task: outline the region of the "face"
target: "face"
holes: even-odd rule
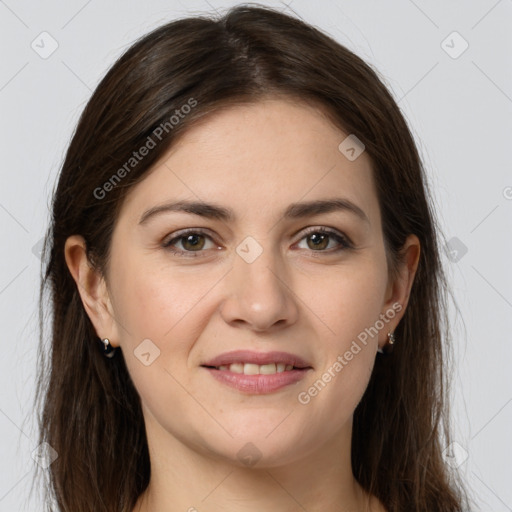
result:
[[[169,436],[201,453],[243,464],[243,454],[259,458],[260,467],[292,462],[347,432],[355,409],[368,384],[378,347],[398,322],[399,312],[388,273],[378,202],[372,176],[371,161],[365,151],[353,161],[337,148],[348,134],[342,132],[312,107],[277,99],[221,110],[187,132],[146,178],[131,190],[123,205],[113,235],[108,274],[108,295],[115,324],[107,335],[114,345],[120,345],[133,382],[141,397],[148,435]],[[168,206],[177,202],[209,203],[210,208]],[[332,201],[323,208],[313,206],[320,201]]]

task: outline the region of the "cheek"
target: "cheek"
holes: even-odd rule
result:
[[[322,349],[318,351],[321,362],[313,378],[306,387],[301,387],[302,397],[299,401],[307,407],[314,403],[315,410],[322,411],[317,418],[320,422],[330,419],[333,429],[344,423],[353,412],[362,397],[369,381],[373,368],[379,329],[381,322],[377,323],[382,309],[387,281],[386,268],[376,259],[368,264],[341,269],[327,280],[313,293],[308,293],[308,301],[314,312],[321,320],[323,334],[317,342]]]
[[[141,258],[141,260],[126,261],[117,266],[115,276],[116,286],[115,290],[116,312],[119,316],[118,320],[126,327],[126,332],[122,332],[121,336],[126,339],[127,335],[135,341],[146,338],[154,339],[156,344],[165,344],[168,339],[175,337],[175,333],[180,330],[182,324],[194,313],[202,298],[215,281],[214,276],[210,275],[199,278],[196,274],[171,272],[165,268],[149,263]],[[195,327],[199,322],[194,322]]]
[[[352,265],[341,266],[329,273],[305,279],[302,283],[298,295],[321,322],[321,332],[325,335],[324,342],[331,349],[343,350],[348,343],[366,329],[374,325],[381,312],[385,297],[387,282],[387,270],[379,258],[369,259],[369,258]]]

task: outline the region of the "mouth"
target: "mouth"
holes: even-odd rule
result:
[[[235,351],[223,354],[201,365],[218,381],[242,392],[252,394],[263,394],[272,392],[299,381],[303,378],[307,371],[314,368],[298,356],[283,352],[272,352],[262,353],[247,351]]]
[[[302,368],[282,362],[260,365],[252,363],[242,362],[238,362],[236,363],[232,363],[228,365],[211,366],[205,365],[201,365],[204,367],[221,371],[229,371],[233,373],[248,375],[271,375],[288,371],[297,370],[304,370],[308,368]]]
[[[292,353],[274,351],[268,352],[258,352],[246,350],[237,350],[221,354],[206,362],[201,365],[202,366],[213,368],[223,371],[228,370],[238,373],[243,373],[247,375],[280,373],[294,369],[308,369],[313,367],[308,362],[301,357]]]

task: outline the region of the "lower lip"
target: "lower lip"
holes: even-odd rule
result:
[[[273,392],[302,380],[309,369],[296,369],[268,375],[248,375],[232,372],[228,370],[220,370],[205,367],[215,379],[237,390],[251,394],[265,394]]]

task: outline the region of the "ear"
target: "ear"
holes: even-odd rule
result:
[[[72,276],[74,279],[84,307],[95,329],[96,333],[100,339],[108,338],[113,346],[119,346],[119,337],[111,303],[104,277],[93,266],[88,260],[86,252],[86,243],[82,236],[74,235],[69,237],[66,241],[64,249],[66,263]]]
[[[385,302],[383,306],[382,314],[387,316],[389,320],[385,327],[379,334],[379,347],[382,348],[386,345],[388,332],[393,332],[399,323],[405,312],[409,299],[412,286],[419,262],[421,248],[418,236],[410,234],[407,238],[401,251],[402,256],[402,260],[399,264],[398,275],[388,283]]]

